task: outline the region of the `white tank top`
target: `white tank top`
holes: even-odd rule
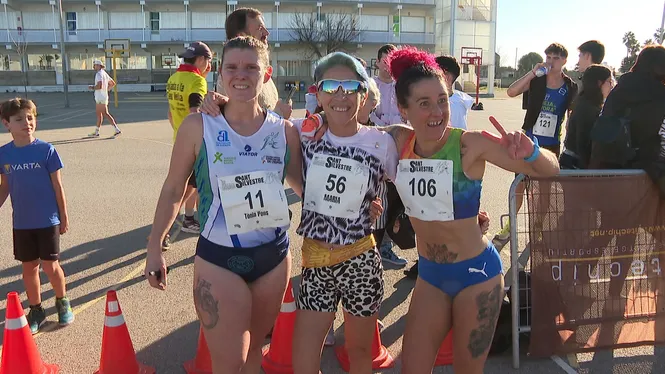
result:
[[[289,227],[288,205],[283,187],[284,169],[289,157],[286,141],[284,120],[268,110],[266,118],[259,131],[248,137],[237,134],[229,125],[222,115],[214,117],[203,114],[203,142],[194,166],[199,197],[199,215],[202,236],[216,244],[229,247],[253,247],[272,241]]]

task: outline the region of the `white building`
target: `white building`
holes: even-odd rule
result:
[[[178,63],[177,55],[190,41],[204,41],[215,51],[220,51],[225,38],[225,16],[239,7],[252,7],[261,10],[270,33],[271,60],[278,86],[283,91],[286,84],[296,82],[311,83],[311,59],[307,58],[307,49],[294,38],[293,21],[296,14],[312,14],[320,21],[343,14],[356,19],[359,34],[345,46],[345,50],[364,59],[371,68],[375,61],[378,48],[383,44],[412,45],[438,53],[448,53],[452,44],[456,57],[460,59],[460,46],[478,46],[483,48],[484,65],[493,65],[495,38],[496,0],[269,0],[63,0],[65,47],[68,65],[70,91],[85,90],[93,78],[91,71],[93,59],[106,59],[107,70],[112,71],[112,61],[104,52],[107,39],[130,39],[131,50],[128,55],[116,60],[119,85],[123,90],[144,91],[160,89]],[[0,91],[11,90],[22,91],[25,80],[30,91],[61,91],[63,83],[59,10],[57,0],[0,0]],[[25,54],[19,53],[22,46],[27,46]],[[213,74],[209,74],[209,82],[214,80]],[[451,17],[453,8],[457,17]]]

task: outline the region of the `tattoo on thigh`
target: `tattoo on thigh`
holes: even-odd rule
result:
[[[498,319],[503,292],[501,285],[499,283],[493,290],[480,293],[476,298],[478,310],[477,320],[479,325],[476,329],[472,330],[470,334],[468,348],[473,358],[479,358],[491,345],[496,326],[497,319]]]
[[[448,250],[447,245],[443,244],[429,244],[428,242],[426,246],[427,258],[436,263],[446,264],[454,262],[457,258],[458,254]]]
[[[218,301],[213,297],[210,291],[211,284],[202,278],[198,278],[194,291],[194,299],[199,318],[203,327],[209,330],[214,328],[217,324],[219,319]]]

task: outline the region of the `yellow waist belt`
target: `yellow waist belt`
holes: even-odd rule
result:
[[[309,268],[326,267],[341,263],[365,252],[375,247],[377,242],[371,234],[354,243],[338,248],[333,249],[326,247],[311,239],[306,238],[303,240],[302,253],[302,267]]]

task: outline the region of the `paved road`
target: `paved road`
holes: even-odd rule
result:
[[[104,314],[104,295],[109,286],[117,289],[124,314],[140,361],[155,367],[158,373],[184,373],[181,364],[195,355],[198,327],[191,294],[193,253],[196,237],[181,233],[166,255],[166,259],[172,268],[168,292],[152,290],[141,277],[146,243],[159,192],[167,170],[171,147],[171,131],[166,118],[167,108],[163,94],[157,93],[121,94],[119,108],[110,107],[124,131],[119,139],[110,139],[112,128],[105,126],[99,139],[85,139],[95,123],[91,94],[71,94],[71,108],[63,110],[61,94],[31,94],[40,107],[38,137],[55,144],[65,164],[63,176],[70,212],[70,232],[62,237],[62,262],[68,279],[68,291],[76,313],[76,323],[64,329],[55,328],[54,297],[46,278],[42,273],[44,303],[51,315],[49,329],[35,338],[44,360],[60,364],[63,373],[93,373],[99,363]],[[663,353],[655,355],[652,347],[579,356],[581,373],[663,373]],[[403,278],[402,270],[387,268],[385,301],[380,313],[386,327],[382,334],[383,341],[395,358],[399,356],[406,312],[413,283]],[[21,292],[20,267],[11,254],[11,222],[10,207],[8,202],[0,211],[0,294],[15,290]],[[513,175],[490,165],[485,176],[482,204],[492,217],[490,233],[499,229],[499,216],[507,211],[507,195]],[[509,129],[518,129],[523,115],[519,99],[484,99],[485,111],[469,113],[469,123],[471,128],[493,130],[486,117],[493,114]],[[532,359],[523,354],[521,372],[560,373],[564,370],[550,359]],[[514,373],[509,353],[489,358],[485,373]],[[326,373],[342,373],[331,348],[325,348],[322,370]],[[301,240],[293,230],[300,217],[298,209],[291,209],[295,212],[291,231],[292,249],[300,248]],[[298,282],[300,255],[294,249],[293,276]],[[339,344],[343,338],[343,328],[339,315],[335,325]],[[412,261],[417,257],[414,250],[399,252]],[[5,301],[3,295],[0,304],[0,320],[4,321]],[[0,145],[10,141],[9,133],[0,135]],[[438,367],[436,373],[453,373],[450,367]],[[398,358],[396,368],[384,372],[397,373],[401,365]],[[9,94],[0,94],[0,99],[7,98]]]

